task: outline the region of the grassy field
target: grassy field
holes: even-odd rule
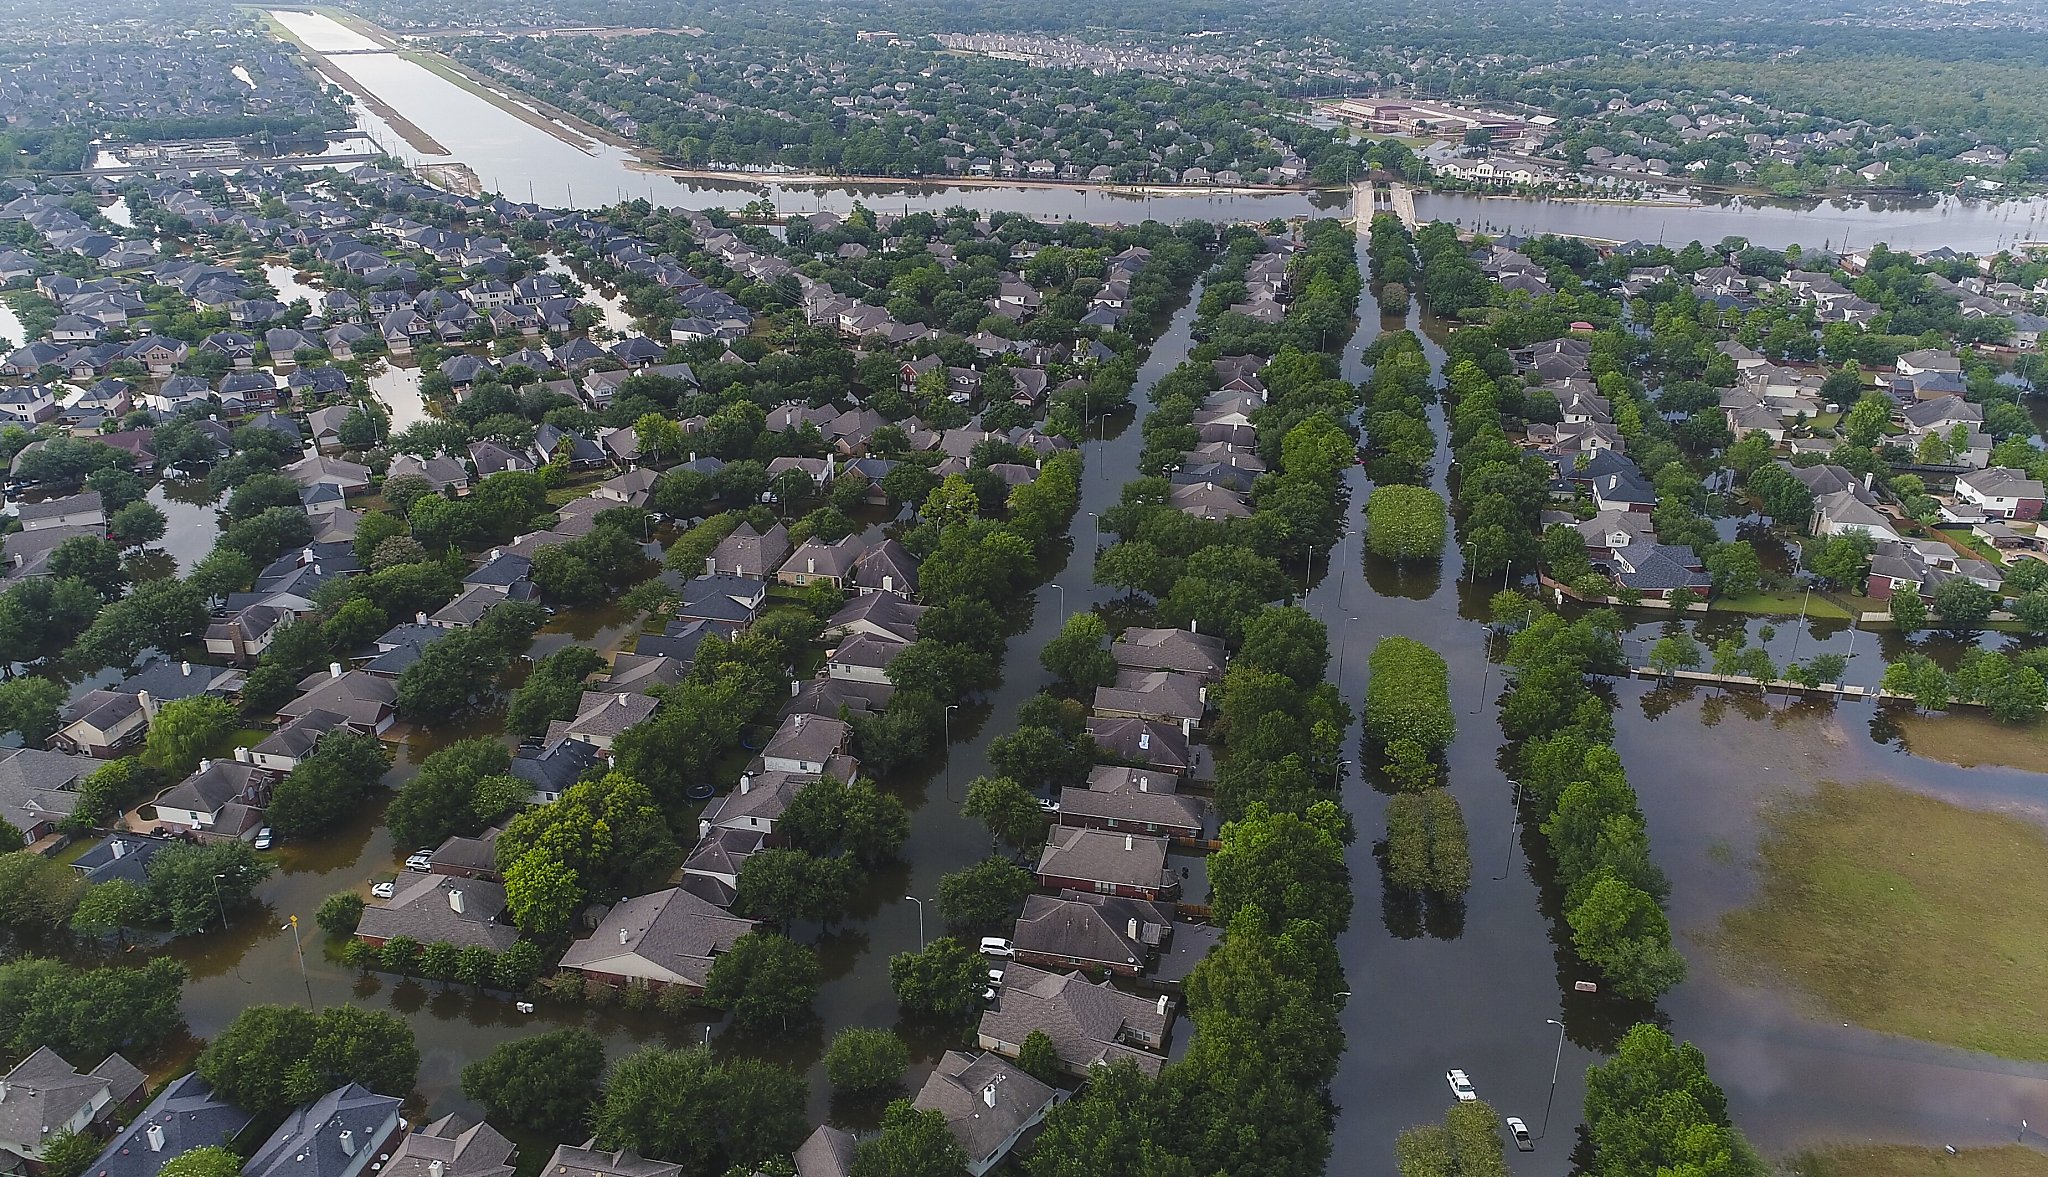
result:
[[[1915,755],[1964,767],[1993,766],[2048,773],[2048,722],[2013,724],[2002,722],[1974,708],[1963,708],[1942,714],[1902,713],[1893,717],[1908,751]]]
[[[1789,1161],[1787,1170],[1798,1177],[2048,1177],[2048,1155],[2017,1145],[1994,1148],[1963,1149],[1955,1157],[1938,1150],[1896,1145],[1843,1147],[1800,1154]]]
[[[1798,617],[1804,604],[1807,617],[1847,620],[1850,614],[1818,592],[1808,595],[1804,590],[1761,591],[1747,596],[1718,598],[1711,603],[1711,611]]]
[[[1725,916],[1715,944],[1739,978],[1791,987],[1835,1017],[1882,1031],[2024,1060],[2048,1061],[2048,940],[2039,933],[2048,923],[2048,831],[2022,818],[1971,810],[1884,784],[1826,784],[1809,798],[1786,802],[1765,814],[1766,832],[1760,851],[1761,891],[1753,906]]]

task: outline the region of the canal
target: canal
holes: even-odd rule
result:
[[[736,207],[764,195],[783,213],[847,212],[857,200],[879,211],[941,210],[958,204],[981,212],[1012,211],[1040,218],[1094,221],[1257,220],[1352,213],[1349,190],[1208,193],[1197,190],[1114,191],[1089,187],[946,183],[798,184],[742,177],[711,179],[664,174],[641,163],[634,152],[562,129],[553,134],[395,52],[374,52],[377,43],[317,12],[278,11],[270,14],[348,78],[446,148],[448,155],[422,155],[373,114],[362,112],[364,133],[408,163],[467,163],[491,192],[559,207],[589,207],[637,196],[668,207]],[[1613,240],[1715,243],[1732,234],[1773,249],[1792,244],[1864,247],[1882,240],[1898,248],[1950,247],[1982,254],[2019,240],[2048,238],[2048,198],[1999,203],[1954,199],[1785,201],[1739,198],[1687,204],[1632,204],[1454,193],[1419,193],[1416,204],[1420,217],[1525,234],[1562,232]]]

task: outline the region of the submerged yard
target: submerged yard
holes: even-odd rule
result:
[[[1889,785],[1823,783],[1814,794],[1770,810],[1759,854],[1760,888],[1756,902],[1723,918],[1717,944],[1742,979],[1791,987],[1839,1018],[1877,1030],[2027,1061],[2048,1060],[2048,1023],[2041,1018],[2048,991],[2048,941],[2039,934],[2048,923],[2048,831],[2023,818],[1965,808]]]

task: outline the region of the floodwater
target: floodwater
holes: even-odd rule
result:
[[[618,292],[579,275],[557,254],[551,252],[544,255],[545,272],[574,280],[584,291],[583,300],[599,307],[603,316],[603,325],[616,336],[625,337],[637,334],[634,317],[626,308]]]
[[[175,480],[166,478],[150,488],[145,499],[164,513],[167,523],[166,534],[151,547],[162,550],[176,562],[176,574],[185,575],[211,552],[219,534],[218,509],[221,501],[204,479]]]
[[[881,211],[941,210],[957,205],[985,212],[1005,210],[1038,217],[1102,222],[1197,219],[1238,221],[1353,213],[1351,195],[1345,190],[1219,193],[1190,190],[1114,191],[1097,188],[911,182],[807,185],[762,178],[701,179],[655,174],[637,163],[632,152],[563,129],[562,137],[548,133],[411,61],[377,49],[375,43],[319,13],[271,13],[316,51],[338,52],[331,64],[449,150],[450,156],[424,156],[403,144],[386,124],[363,111],[365,133],[406,162],[462,162],[474,169],[488,191],[554,206],[586,207],[639,196],[666,207],[735,207],[766,195],[782,213],[847,212],[856,201]],[[1791,244],[1865,246],[1881,240],[1906,249],[1943,245],[1984,254],[2017,240],[2048,239],[2048,199],[1999,203],[1930,198],[1919,202],[1733,200],[1723,204],[1610,204],[1551,199],[1420,193],[1416,201],[1420,216],[1525,233],[1564,232],[1606,239],[1714,243],[1733,233],[1774,249]]]
[[[311,306],[317,309],[320,299],[324,297],[324,292],[319,288],[302,280],[294,266],[270,263],[262,266],[266,282],[278,292],[278,301],[288,304],[299,299],[304,299]]]
[[[26,343],[26,331],[19,317],[10,304],[0,299],[0,340],[4,340],[10,347],[19,347]]]
[[[375,374],[367,379],[373,397],[389,414],[391,431],[395,433],[411,426],[434,419],[419,388],[422,374],[417,366],[402,367],[386,360]]]

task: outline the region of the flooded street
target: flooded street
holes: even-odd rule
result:
[[[176,480],[166,479],[152,486],[144,499],[164,513],[167,523],[165,535],[150,546],[164,552],[175,561],[177,575],[185,575],[211,552],[219,533],[217,510],[224,496],[216,495],[205,479]]]

